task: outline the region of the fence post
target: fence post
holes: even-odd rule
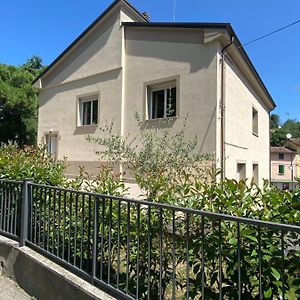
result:
[[[25,246],[25,243],[28,237],[28,231],[29,211],[29,200],[30,195],[29,190],[29,183],[33,180],[28,178],[23,180],[22,189],[22,196],[21,211],[20,230],[20,247]]]

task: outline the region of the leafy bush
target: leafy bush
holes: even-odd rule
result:
[[[2,144],[0,148],[0,179],[22,180],[26,178],[32,178],[35,183],[40,183],[59,186],[63,186],[66,182],[66,178],[64,174],[66,167],[65,161],[60,161],[56,162],[47,152],[44,146],[28,146],[21,148],[14,144]]]

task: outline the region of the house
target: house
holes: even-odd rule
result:
[[[147,14],[142,14],[125,0],[116,0],[34,81],[34,86],[40,89],[39,102],[38,141],[45,140],[51,151],[60,159],[67,156],[70,166],[68,172],[73,175],[79,165],[85,166],[88,171],[95,172],[97,156],[94,152],[94,145],[86,141],[86,135],[97,135],[97,125],[114,120],[114,130],[124,136],[128,134],[134,136],[140,130],[134,117],[134,111],[145,115],[143,130],[159,129],[166,127],[179,128],[188,114],[187,138],[198,136],[201,152],[214,154],[216,167],[223,169],[222,177],[241,179],[254,177],[261,185],[263,177],[269,179],[270,174],[269,127],[269,113],[275,106],[274,102],[230,25],[226,23],[158,23],[149,21]]]
[[[271,147],[271,183],[280,189],[285,190],[294,190],[297,186],[297,182],[295,179],[297,176],[296,160],[297,152],[296,152],[285,147]]]
[[[296,165],[293,167],[296,168],[296,176],[300,181],[300,138],[291,138],[290,140],[289,138],[285,144],[285,147],[296,152],[297,152],[296,157]]]

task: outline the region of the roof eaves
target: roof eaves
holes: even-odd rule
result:
[[[238,49],[248,66],[250,68],[256,79],[260,84],[261,87],[269,99],[273,109],[277,106],[276,105],[272,97],[266,87],[264,83],[254,66],[233,29],[230,23],[215,23],[211,22],[207,23],[189,23],[182,22],[184,23],[178,22],[174,23],[160,22],[150,22],[146,23],[138,22],[125,22],[121,24],[125,26],[125,27],[156,28],[197,28],[220,29],[226,29],[230,35],[234,37]]]
[[[100,14],[83,32],[62,52],[61,52],[51,64],[36,78],[33,80],[32,84],[36,83],[39,79],[43,77],[59,60],[77,44],[94,26],[103,18],[110,12],[119,2],[123,2],[127,5],[133,10],[141,17],[146,21],[144,22],[148,22],[147,18],[142,14],[131,4],[126,0],[115,0],[110,6],[105,9],[105,11]]]

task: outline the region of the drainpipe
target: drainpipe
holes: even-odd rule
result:
[[[226,49],[234,43],[234,37],[231,37],[231,42],[224,47],[221,52],[221,97],[220,101],[221,111],[221,180],[225,179],[225,62],[226,52],[225,54]]]

